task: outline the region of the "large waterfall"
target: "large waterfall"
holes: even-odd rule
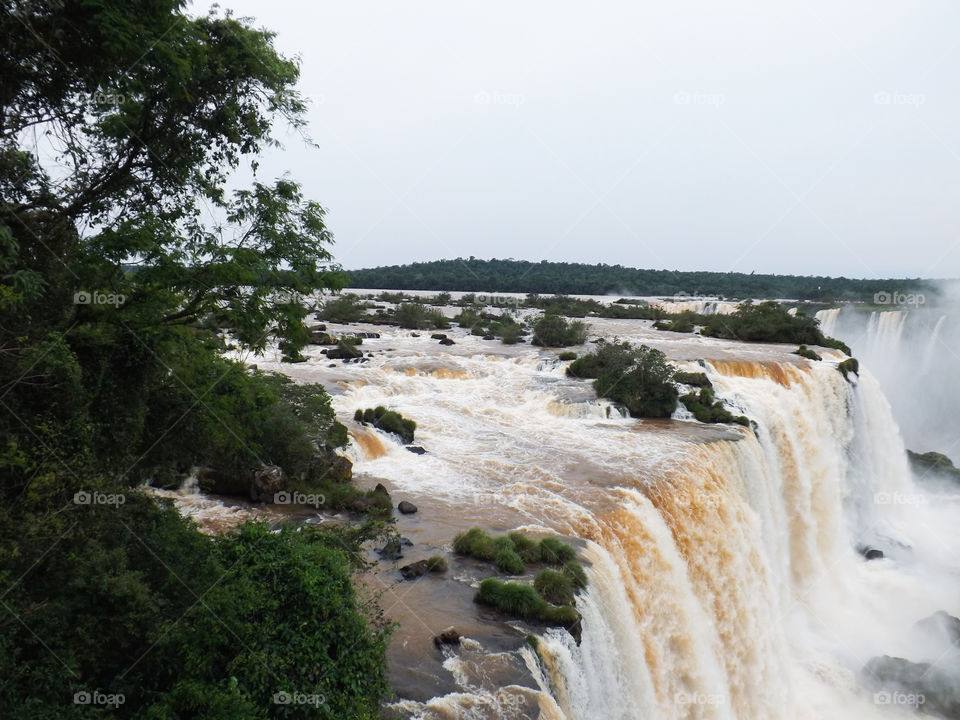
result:
[[[868,659],[883,654],[922,659],[911,640],[912,624],[940,609],[960,615],[960,538],[956,529],[957,497],[941,497],[935,502],[914,485],[891,408],[867,367],[847,381],[835,367],[840,354],[826,351],[823,363],[803,360],[782,346],[750,345],[652,332],[627,321],[596,321],[595,331],[661,347],[681,367],[706,371],[719,397],[756,422],[755,429],[679,421],[639,421],[623,417],[608,403],[594,399],[588,384],[564,377],[564,366],[525,346],[507,350],[463,334],[451,348],[438,348],[406,331],[389,332],[364,347],[389,349],[366,364],[328,369],[321,359],[287,369],[302,379],[336,378],[343,391],[334,398],[338,412],[351,428],[356,474],[385,481],[395,497],[410,497],[421,506],[420,519],[402,529],[418,543],[447,549],[453,533],[476,524],[500,531],[517,527],[584,539],[590,587],[577,603],[584,620],[582,642],[561,630],[541,631],[537,648],[511,654],[478,647],[445,661],[457,687],[425,701],[398,701],[393,710],[418,718],[552,717],[557,718],[767,719],[884,718],[905,710],[880,703],[858,676]],[[350,423],[355,410],[384,404],[418,421],[417,440],[429,453],[410,454],[390,436]],[[409,597],[403,603],[419,625],[402,643],[442,627]],[[516,695],[532,705],[504,703],[519,662],[536,685]],[[884,552],[885,558],[868,562],[858,550],[869,547]],[[467,572],[459,581],[476,583]]]

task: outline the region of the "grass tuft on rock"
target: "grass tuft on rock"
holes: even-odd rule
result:
[[[563,572],[550,568],[546,568],[537,573],[534,582],[534,589],[547,601],[556,605],[564,605],[572,603],[574,599],[574,585],[570,577]]]
[[[510,547],[503,547],[497,554],[494,562],[497,568],[508,574],[515,575],[521,574],[525,571],[526,567],[524,562],[518,554]]]
[[[556,538],[549,537],[543,538],[540,542],[540,554],[542,562],[553,565],[561,565],[576,558],[576,551],[569,545]]]

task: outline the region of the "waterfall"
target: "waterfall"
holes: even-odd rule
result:
[[[830,358],[814,363],[774,349],[698,338],[667,339],[637,325],[606,323],[620,338],[657,343],[689,362],[715,347],[702,363],[718,397],[756,422],[756,429],[679,420],[640,421],[621,416],[614,405],[593,398],[589,383],[564,377],[564,367],[523,346],[510,357],[483,354],[482,340],[457,336],[456,354],[419,352],[416,338],[385,337],[382,344],[400,348],[397,356],[374,356],[333,399],[339,417],[347,423],[357,409],[385,405],[417,421],[416,442],[428,451],[419,457],[376,431],[351,427],[356,474],[386,483],[394,497],[411,497],[419,506],[413,541],[447,549],[454,532],[477,524],[499,532],[513,528],[583,539],[589,587],[576,603],[584,622],[580,645],[565,631],[520,627],[539,636],[535,646],[469,663],[493,663],[501,676],[516,676],[521,666],[531,679],[541,717],[587,720],[595,718],[681,720],[884,718],[891,716],[858,681],[858,674],[871,657],[886,654],[910,657],[910,626],[939,609],[960,615],[960,537],[955,529],[956,500],[933,500],[914,484],[906,463],[904,445],[889,403],[867,364],[847,381]],[[392,707],[412,718],[537,717],[515,703],[505,715],[503,686],[484,684],[488,672],[466,673],[463,657],[444,661],[459,689],[424,702],[402,701]],[[873,318],[874,337],[903,340],[906,315]],[[857,550],[865,546],[881,550],[886,558],[867,562]],[[325,366],[308,362],[291,368],[307,376]],[[458,580],[475,584],[479,579],[460,569]],[[417,619],[433,632],[429,617]]]
[[[837,323],[841,310],[840,308],[832,308],[818,311],[814,316],[820,323],[820,327],[823,334],[829,337],[834,337],[837,330]]]

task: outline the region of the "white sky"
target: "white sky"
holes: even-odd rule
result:
[[[270,153],[260,167],[264,179],[287,171],[329,210],[328,223],[336,237],[335,258],[348,268],[467,256],[608,263],[650,268],[840,275],[960,277],[960,3],[876,0],[603,2],[300,2],[289,0],[223,0],[223,5],[278,33],[277,47],[302,59],[301,92],[313,99],[308,130],[320,148],[308,148],[295,136],[281,135],[285,150]]]

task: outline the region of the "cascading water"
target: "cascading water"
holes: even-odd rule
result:
[[[719,397],[756,422],[756,429],[673,421],[638,421],[620,416],[615,407],[595,399],[586,383],[566,378],[563,367],[522,346],[496,356],[481,339],[457,334],[457,345],[442,353],[405,333],[389,334],[364,346],[388,351],[364,365],[336,368],[343,388],[334,404],[354,436],[355,473],[388,483],[391,493],[414,499],[422,508],[415,523],[404,527],[416,543],[443,547],[455,532],[477,524],[499,531],[516,527],[584,539],[590,586],[577,603],[584,620],[580,645],[564,630],[541,631],[537,647],[509,653],[491,649],[484,666],[482,645],[445,662],[456,688],[424,701],[398,701],[392,709],[403,717],[448,718],[543,717],[589,720],[596,718],[779,718],[785,720],[893,717],[857,679],[866,661],[879,654],[911,655],[910,626],[939,609],[958,615],[960,592],[956,497],[933,503],[912,482],[896,423],[878,385],[866,368],[848,382],[835,367],[840,355],[824,350],[824,362],[802,361],[782,346],[743,345],[701,338],[677,340],[628,321],[603,321],[603,333],[657,346],[695,371],[700,357]],[[429,451],[421,456],[406,451],[394,438],[350,422],[354,410],[383,404],[417,420],[417,442]],[[510,661],[527,667],[533,688],[504,697],[509,682],[490,679],[519,673]],[[287,370],[303,379],[317,379],[328,371],[320,358]],[[413,607],[419,627],[404,642],[443,628]],[[866,546],[884,551],[886,559],[868,562],[856,550]]]

